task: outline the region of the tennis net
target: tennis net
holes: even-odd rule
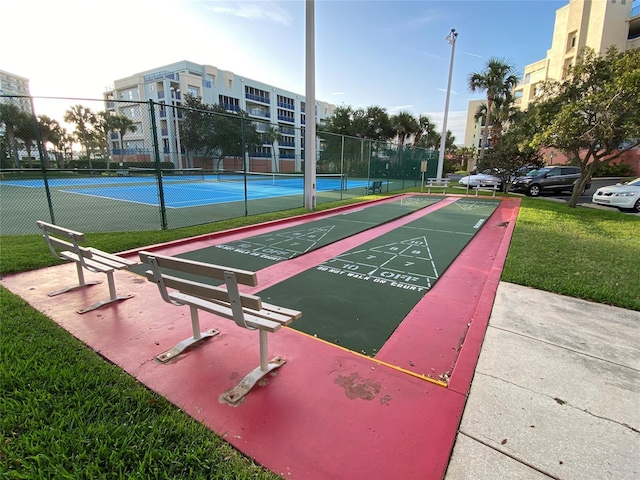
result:
[[[202,168],[186,168],[182,169],[164,169],[160,170],[163,181],[200,181],[205,179],[204,173]],[[153,168],[133,167],[129,167],[126,171],[127,176],[134,177],[146,178],[148,179],[157,178],[159,171]]]
[[[245,181],[262,185],[283,186],[304,186],[304,175],[295,173],[277,173],[253,172],[231,171],[221,171],[217,173],[217,180],[223,182],[243,182]],[[339,189],[343,183],[344,177],[342,174],[316,174],[316,183],[327,183],[335,184],[335,188]]]

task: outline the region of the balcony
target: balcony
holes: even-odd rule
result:
[[[224,109],[228,111],[232,111],[239,112],[240,110],[240,109],[239,105],[235,105],[227,103],[220,103],[221,107],[222,105]]]
[[[293,123],[295,123],[295,121],[293,117],[284,116],[282,115],[278,115],[278,120],[281,121]]]
[[[249,109],[248,112],[250,115],[265,118],[270,118],[270,114],[269,111],[267,111],[260,109]]]
[[[295,105],[293,104],[286,103],[282,102],[277,102],[277,106],[285,109],[294,111],[295,109]]]
[[[270,100],[268,97],[264,97],[248,93],[246,93],[244,98],[251,100],[260,102],[266,104],[270,104]]]

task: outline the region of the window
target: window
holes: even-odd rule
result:
[[[228,88],[231,89],[232,89],[232,79],[229,79],[228,82]]]

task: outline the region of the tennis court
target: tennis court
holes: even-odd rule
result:
[[[159,183],[155,170],[130,168],[119,173],[114,170],[105,171],[92,175],[85,171],[73,171],[55,172],[47,176],[47,189],[43,178],[21,178],[19,174],[0,180],[0,197],[2,201],[2,234],[36,234],[35,221],[45,220],[84,232],[127,231],[170,229],[196,225],[245,216],[301,208],[304,204],[304,180],[302,175],[279,173],[275,174],[232,172],[206,173],[201,169],[163,170]],[[337,174],[316,174],[316,198],[318,204],[367,195],[368,180],[360,178],[350,178]],[[385,190],[389,187],[399,188],[403,185],[385,181]]]
[[[304,179],[302,175],[293,174],[228,172],[212,174],[205,174],[198,169],[162,172],[161,180],[163,184],[164,202],[165,207],[173,209],[279,197],[299,196],[304,194]],[[159,207],[158,183],[155,171],[139,169],[137,171],[127,170],[126,175],[73,178],[53,178],[48,180],[50,188],[65,193]],[[316,178],[316,191],[325,192],[358,189],[363,192],[367,186],[367,180],[347,179],[339,174],[319,174]],[[28,188],[44,189],[44,181],[40,179],[4,180],[3,185]]]
[[[189,307],[170,307],[160,299],[156,285],[134,272],[116,271],[119,290],[136,294],[132,299],[83,315],[69,314],[105,292],[91,289],[48,298],[46,294],[62,285],[74,271],[73,265],[63,265],[4,279],[2,283],[104,356],[219,434],[250,458],[287,478],[442,478],[446,469],[489,316],[519,205],[518,199],[488,200],[450,196],[404,195],[295,218],[142,248],[146,250],[258,271],[259,285],[244,292],[259,294],[265,301],[303,310],[302,318],[270,337],[270,354],[286,356],[287,362],[275,376],[268,377],[235,407],[219,400],[219,395],[237,382],[238,376],[254,367],[258,357],[257,335],[214,315],[202,315],[203,328],[218,328],[221,334],[186,352],[183,356],[163,365],[153,361],[154,357],[190,334]],[[122,253],[129,258],[137,258],[137,251]]]

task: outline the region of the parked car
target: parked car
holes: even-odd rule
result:
[[[502,183],[502,179],[494,175],[491,175],[491,170],[487,170],[482,173],[476,174],[463,177],[458,181],[459,185],[466,187],[491,187],[495,186],[500,187]]]
[[[574,184],[580,179],[580,168],[572,166],[549,166],[530,171],[524,176],[517,177],[512,184],[512,190],[516,192],[523,192],[530,196],[538,196],[544,191],[552,191],[558,193],[565,191],[572,191]],[[590,188],[590,184],[587,184],[586,189]]]
[[[633,210],[640,213],[640,178],[628,182],[602,187],[597,189],[592,198],[592,202],[596,204],[617,208],[622,211]]]

